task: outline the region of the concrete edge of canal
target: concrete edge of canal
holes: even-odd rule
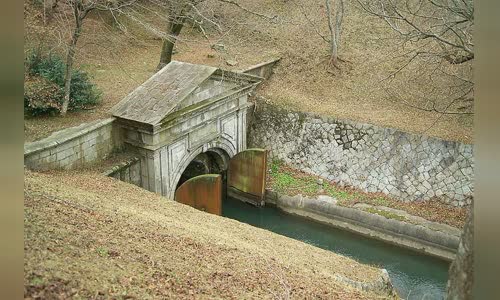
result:
[[[460,236],[452,233],[432,229],[425,226],[387,218],[383,216],[363,211],[359,209],[340,206],[335,203],[316,198],[308,198],[301,195],[292,196],[282,195],[270,190],[266,190],[265,202],[278,208],[288,213],[304,217],[338,228],[356,233],[402,247],[414,250],[421,253],[439,258],[451,262],[455,258],[455,254],[459,244]]]
[[[387,295],[398,299],[400,298],[395,289],[391,281],[388,273],[386,269],[380,269],[380,277],[376,280],[369,283],[359,282],[337,274],[335,277],[337,281],[341,282],[354,288],[369,292],[374,292]]]

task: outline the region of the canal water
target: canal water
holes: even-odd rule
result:
[[[362,263],[376,265],[387,270],[394,286],[400,296],[405,299],[443,299],[448,275],[448,263],[436,258],[422,255],[416,252],[362,236],[303,218],[287,214],[276,208],[267,206],[260,208],[255,207],[234,199],[228,198],[223,203],[222,212],[224,216],[292,238],[354,259]]]

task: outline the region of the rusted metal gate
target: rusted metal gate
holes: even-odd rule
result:
[[[264,205],[264,203],[267,157],[267,150],[263,149],[248,149],[237,154],[230,160],[227,175],[227,195],[234,198],[259,206]],[[175,199],[176,201],[213,214],[221,215],[222,201],[222,176],[217,174],[207,174],[194,177],[183,183],[175,192]]]
[[[255,205],[262,206],[264,202],[266,175],[267,155],[267,150],[263,149],[248,149],[238,153],[230,160],[228,171],[227,188],[227,195],[229,196]]]
[[[222,198],[222,180],[221,175],[215,174],[207,174],[194,177],[183,183],[175,192],[175,199],[176,201],[193,207],[197,209],[221,216]]]

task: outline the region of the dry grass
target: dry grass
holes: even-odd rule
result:
[[[187,206],[171,201],[139,188],[95,173],[80,171],[76,172],[43,174],[29,172],[25,173],[25,296],[48,298],[66,297],[87,298],[174,298],[178,299],[209,298],[281,298],[360,299],[374,299],[378,296],[347,287],[334,281],[334,272],[364,282],[375,279],[379,274],[377,269],[325,250],[229,219],[201,212]]]
[[[328,47],[315,32],[314,27],[308,24],[297,4],[302,3],[319,30],[326,33],[325,15],[320,0],[298,0],[286,1],[260,0],[245,3],[251,9],[277,15],[286,21],[282,24],[272,24],[265,20],[245,15],[237,9],[218,4],[222,23],[231,30],[223,37],[213,35],[208,42],[197,30],[187,27],[183,32],[173,59],[234,69],[240,69],[274,57],[283,57],[273,77],[261,87],[259,94],[278,104],[305,111],[334,116],[343,119],[351,119],[396,128],[415,133],[422,133],[450,140],[472,142],[473,130],[471,116],[443,115],[421,111],[402,104],[389,96],[385,90],[388,86],[408,91],[407,95],[413,104],[418,105],[426,101],[419,92],[428,90],[426,83],[414,80],[414,68],[402,73],[391,84],[380,81],[400,66],[402,62],[392,58],[401,52],[401,47],[391,39],[393,35],[380,21],[363,13],[354,2],[350,3],[345,19],[343,36],[340,50],[342,58],[349,62],[343,65],[341,73],[333,74],[324,68]],[[95,81],[104,93],[103,104],[94,111],[72,114],[66,118],[45,118],[26,120],[26,140],[31,141],[46,136],[52,131],[106,116],[109,108],[154,73],[159,56],[160,41],[123,20],[129,29],[126,34],[120,31],[104,16],[93,15],[86,21],[83,35],[79,44],[77,61],[95,76]],[[37,40],[34,26],[27,26],[27,49]],[[224,52],[214,52],[209,45],[217,41],[227,46]],[[41,24],[32,8],[27,15],[31,17],[29,24]],[[234,59],[240,63],[234,67],[225,66],[225,59]]]

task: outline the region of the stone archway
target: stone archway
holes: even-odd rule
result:
[[[222,172],[227,170],[229,165],[229,161],[237,152],[233,142],[227,139],[221,137],[221,138],[212,141],[200,146],[199,147],[188,152],[182,157],[179,159],[179,163],[175,169],[171,174],[168,186],[168,190],[165,190],[163,194],[170,199],[174,199],[175,191],[184,172],[193,161],[202,154],[210,155],[212,162],[216,163],[218,167],[217,168]],[[211,169],[208,165],[206,169]]]
[[[252,104],[248,102],[249,95],[263,79],[257,76],[233,72],[212,67],[179,62],[172,62],[113,107],[112,112],[117,119],[124,145],[135,150],[140,160],[141,187],[162,195],[170,199],[174,198],[177,185],[187,167],[193,174],[211,172],[206,160],[214,159],[218,165],[224,165],[223,169],[227,169],[227,161],[237,153],[246,149],[247,113]],[[196,157],[205,152],[213,153],[213,156]],[[211,152],[208,149],[218,149]]]
[[[183,183],[191,178],[201,175],[208,174],[219,174],[225,176],[224,174],[228,167],[228,162],[230,158],[228,154],[224,150],[217,148],[211,148],[206,151],[199,154],[193,158],[182,172],[180,177],[176,185],[175,190],[177,190]]]

